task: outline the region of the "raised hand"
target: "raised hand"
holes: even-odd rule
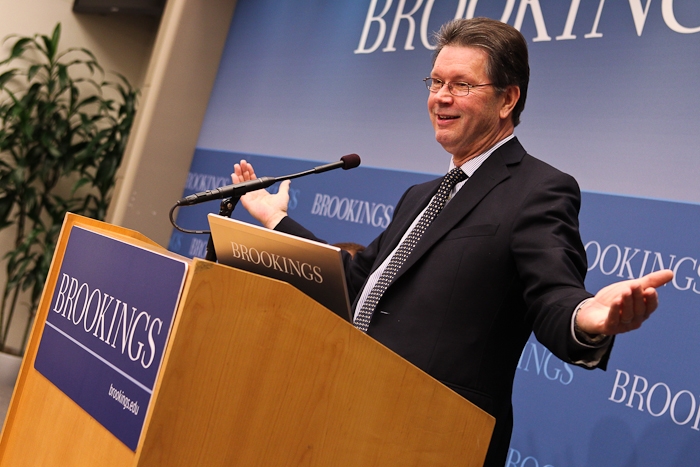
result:
[[[266,190],[262,189],[250,192],[241,197],[240,201],[248,212],[265,227],[272,229],[287,215],[287,208],[289,201],[289,191],[290,181],[286,180],[281,183],[278,193],[272,194]],[[253,166],[243,159],[239,163],[234,165],[234,171],[231,175],[234,184],[246,181],[257,179]]]

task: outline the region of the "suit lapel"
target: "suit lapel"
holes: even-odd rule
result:
[[[392,228],[387,232],[388,236],[386,242],[374,264],[373,270],[377,268],[389,255],[398,245],[401,239],[416,218],[428,204],[437,191],[442,179],[437,179],[426,183],[421,187],[422,193],[418,194],[416,199],[410,196],[406,196],[400,208],[400,216],[395,217],[392,221]]]
[[[524,150],[515,138],[494,152],[472,176],[432,223],[396,275],[394,281],[410,268],[445,235],[458,223],[473,210],[492,189],[503,181],[510,177],[510,172],[506,165],[519,162],[525,154]],[[402,231],[406,230],[415,217],[427,204],[427,201],[410,219]],[[440,180],[432,191],[428,199],[434,195]]]

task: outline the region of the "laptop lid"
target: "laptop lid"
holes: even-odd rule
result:
[[[218,262],[233,267],[283,281],[289,283],[339,316],[347,321],[352,322],[350,306],[340,248],[268,229],[214,214],[208,214],[209,224]]]

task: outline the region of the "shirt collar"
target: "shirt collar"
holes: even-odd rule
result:
[[[514,138],[514,134],[511,134],[500,141],[483,153],[478,156],[468,160],[460,167],[465,173],[468,177],[471,177],[477,169],[481,166],[492,153],[507,142]],[[448,172],[456,167],[454,163],[452,158],[450,158],[450,162]]]

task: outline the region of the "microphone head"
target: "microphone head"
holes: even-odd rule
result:
[[[342,156],[340,160],[343,162],[343,170],[346,170],[358,167],[361,162],[360,156],[356,154],[347,154],[349,155]]]

